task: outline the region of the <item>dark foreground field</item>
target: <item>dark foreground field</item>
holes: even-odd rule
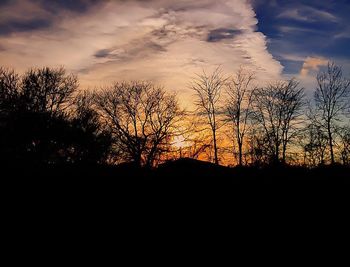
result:
[[[237,184],[262,185],[324,184],[350,184],[350,168],[341,165],[325,166],[311,169],[302,167],[283,166],[265,167],[239,167],[231,168],[222,166],[218,166],[207,162],[190,159],[179,159],[181,160],[171,161],[161,165],[157,169],[149,170],[151,169],[138,168],[131,164],[124,164],[116,166],[88,165],[29,165],[3,166],[3,176],[6,180],[10,179],[19,180],[28,180],[33,181],[39,177],[41,181],[52,182],[66,181],[70,183],[81,181],[93,180],[98,183],[105,183],[123,186],[168,187],[169,186],[179,187],[196,186],[210,186],[222,187],[233,186]]]
[[[12,212],[39,210],[41,215],[50,213],[67,214],[73,218],[82,213],[87,214],[96,214],[88,220],[98,220],[102,214],[122,219],[138,217],[134,224],[143,223],[153,216],[160,217],[167,215],[169,220],[173,220],[174,214],[185,214],[189,217],[193,217],[200,210],[206,215],[210,209],[211,214],[216,213],[230,217],[234,215],[238,219],[237,211],[244,211],[246,215],[260,214],[251,223],[259,222],[265,218],[267,209],[274,209],[273,215],[278,217],[282,213],[289,217],[291,213],[298,214],[302,211],[304,215],[308,216],[317,210],[323,215],[325,209],[332,212],[341,209],[341,215],[348,210],[349,192],[348,187],[350,183],[349,168],[342,166],[328,166],[311,169],[285,166],[260,168],[228,168],[190,159],[182,159],[161,165],[157,170],[138,169],[131,165],[109,166],[79,166],[75,165],[57,166],[5,166],[1,169],[7,169],[7,173],[3,172],[1,189],[5,200],[5,206],[9,205]],[[215,220],[216,217],[212,214],[210,220]],[[12,208],[14,203],[16,208]]]

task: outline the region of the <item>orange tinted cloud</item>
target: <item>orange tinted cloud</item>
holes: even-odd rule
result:
[[[318,71],[321,66],[326,66],[328,62],[328,60],[322,57],[307,57],[304,62],[302,68],[300,72],[301,76],[306,76],[308,75],[310,71]]]

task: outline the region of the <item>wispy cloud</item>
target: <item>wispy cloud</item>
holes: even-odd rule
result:
[[[279,57],[285,60],[300,62],[304,62],[306,58],[303,56],[292,54],[279,54]]]
[[[302,5],[304,6],[300,6],[282,11],[278,16],[279,18],[283,18],[300,21],[309,22],[323,21],[336,22],[338,21],[337,17],[332,14],[332,13],[314,8],[315,7],[308,6]]]
[[[278,26],[279,30],[284,33],[297,32],[308,33],[312,33],[325,34],[322,30],[318,29],[312,29],[304,27],[292,26]]]
[[[334,35],[335,40],[336,39],[340,39],[344,38],[346,39],[350,39],[350,27],[347,27],[345,30],[341,31]]]

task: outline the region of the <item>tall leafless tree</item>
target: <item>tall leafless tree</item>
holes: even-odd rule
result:
[[[303,131],[303,134],[300,135],[300,139],[299,144],[301,144],[304,153],[304,157],[303,161],[305,165],[309,165],[313,166],[322,165],[325,163],[325,159],[327,150],[327,142],[328,144],[327,136],[320,126],[311,122],[309,125],[307,125]]]
[[[73,98],[73,94],[77,89],[79,85],[76,75],[70,74],[66,74],[65,68],[59,68],[55,69],[46,67],[46,68],[31,69],[24,74],[22,81],[22,85],[21,96],[26,106],[26,109],[35,112],[48,112],[54,115],[56,115],[66,109],[71,104],[70,102]]]
[[[271,159],[270,156],[271,152],[270,150],[270,146],[265,131],[262,127],[250,127],[247,135],[248,157],[251,165],[256,165],[256,166],[269,164]]]
[[[340,151],[342,162],[345,165],[349,165],[350,163],[350,126],[348,125],[349,126],[342,127],[339,132],[340,140]]]
[[[52,164],[63,163],[87,162],[91,163],[102,162],[108,152],[110,138],[108,134],[102,131],[97,113],[91,109],[88,95],[81,95],[73,100],[78,88],[78,82],[76,76],[72,74],[67,74],[63,68],[54,69],[48,68],[31,69],[22,75],[18,75],[14,71],[0,68],[0,158],[13,163],[21,161],[25,162],[48,163]]]
[[[335,163],[334,142],[334,133],[338,125],[338,121],[343,114],[347,112],[350,106],[350,80],[343,77],[343,73],[341,68],[333,63],[329,63],[326,71],[321,71],[317,76],[317,87],[314,96],[316,112],[316,116],[314,116],[314,122],[320,124],[326,131],[328,139],[331,162],[333,164]]]
[[[78,137],[75,145],[75,149],[71,151],[74,155],[74,159],[83,162],[87,162],[110,163],[110,157],[113,156],[111,149],[112,140],[109,128],[104,125],[99,116],[94,104],[94,93],[90,91],[81,91],[75,95],[69,118],[70,119],[70,123],[75,132]]]
[[[252,83],[254,79],[254,74],[242,68],[240,68],[231,78],[228,83],[227,88],[227,93],[228,97],[226,107],[227,117],[231,124],[232,122],[234,137],[238,147],[238,164],[241,166],[243,163],[243,148],[244,140],[248,126],[248,119],[252,111],[251,109],[253,92],[254,90]]]
[[[198,115],[204,115],[206,118],[212,134],[214,153],[214,160],[215,164],[219,164],[218,154],[217,135],[217,131],[220,127],[220,123],[218,120],[218,115],[220,111],[220,96],[222,90],[226,84],[227,78],[224,77],[220,68],[217,68],[212,74],[208,74],[204,71],[195,78],[193,80],[190,86],[191,89],[195,92],[196,100],[195,104],[197,108]]]
[[[117,83],[110,88],[104,89],[96,94],[95,101],[99,110],[101,115],[110,126],[118,147],[123,153],[127,157],[139,166],[145,166],[152,167],[157,159],[167,150],[172,137],[176,132],[176,125],[180,118],[181,112],[175,95],[166,93],[163,89],[147,82],[127,82]]]
[[[254,95],[254,119],[261,125],[265,132],[267,140],[269,144],[271,156],[275,162],[286,162],[286,156],[287,146],[296,133],[297,127],[301,122],[302,113],[302,109],[304,105],[304,89],[299,87],[299,83],[293,79],[287,82],[277,82],[266,87],[255,90]]]
[[[13,70],[8,69],[0,67],[0,112],[4,112],[9,109],[13,109],[16,103],[15,99],[19,97],[20,80],[20,76]]]

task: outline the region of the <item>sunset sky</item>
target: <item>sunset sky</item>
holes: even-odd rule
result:
[[[0,65],[14,68],[21,71],[34,66],[64,66],[79,76],[81,87],[92,88],[109,84],[113,81],[134,79],[151,80],[163,85],[169,90],[175,90],[184,95],[188,93],[187,85],[192,77],[203,69],[210,71],[220,65],[228,73],[233,72],[243,65],[257,72],[257,79],[264,80],[297,77],[307,89],[312,90],[315,73],[330,59],[343,66],[345,74],[350,76],[350,0],[311,0],[307,1],[259,0],[252,1],[244,0],[118,0],[110,1],[92,0],[0,0]]]

